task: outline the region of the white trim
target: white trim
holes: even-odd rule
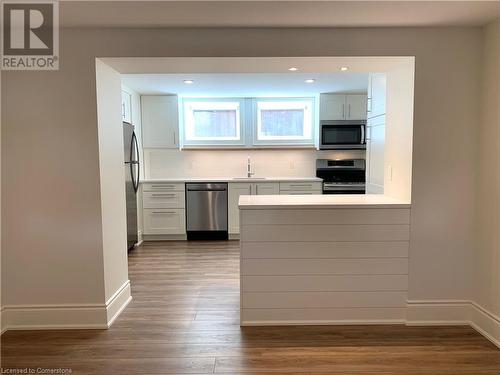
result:
[[[107,327],[109,327],[113,324],[116,319],[126,307],[130,302],[132,300],[130,286],[130,282],[128,279],[110,298],[106,303]]]
[[[384,325],[405,324],[405,319],[381,319],[379,320],[289,320],[281,321],[283,320],[255,321],[243,321],[239,324],[242,326],[280,326],[303,325]]]
[[[417,325],[421,326],[438,325],[469,325],[500,349],[500,317],[473,301],[463,300],[414,300],[412,301],[407,301],[408,313],[407,325]]]
[[[132,299],[130,292],[130,281],[128,280],[103,304],[76,304],[54,305],[16,305],[4,306],[1,312],[2,324],[2,333],[8,330],[36,330],[59,329],[108,329]]]

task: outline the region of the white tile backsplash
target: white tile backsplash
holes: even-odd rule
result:
[[[250,156],[252,161],[252,167],[256,177],[308,177],[315,176],[315,161],[319,158],[365,158],[365,151],[335,151],[297,150],[288,149],[284,150],[185,150],[162,149],[144,149],[144,163],[146,179],[151,178],[215,177],[241,177],[246,175],[246,169],[247,157]]]

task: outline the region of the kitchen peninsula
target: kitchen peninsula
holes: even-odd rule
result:
[[[241,325],[350,324],[403,323],[406,319],[406,306],[408,286],[408,260],[410,217],[410,204],[384,195],[332,195],[242,196],[239,201],[241,230],[240,280],[241,296]]]

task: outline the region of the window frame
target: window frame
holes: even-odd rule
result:
[[[253,146],[259,146],[315,146],[316,115],[316,101],[314,97],[258,97],[253,99],[252,111],[253,113]],[[272,102],[281,103],[297,103],[306,104],[308,111],[304,115],[304,122],[308,122],[307,126],[309,134],[305,136],[298,137],[294,136],[269,136],[265,138],[259,138],[259,133],[261,125],[259,103],[274,103]]]
[[[304,97],[249,97],[245,98],[241,97],[179,97],[179,118],[180,144],[180,149],[220,149],[271,148],[317,148],[319,112],[319,104],[318,95]],[[186,139],[186,106],[190,103],[202,103],[205,102],[239,102],[239,139],[229,139],[225,140],[217,139],[206,139],[190,140]],[[291,139],[289,138],[281,139],[258,139],[258,102],[306,102],[310,103],[310,138]]]
[[[182,145],[184,148],[195,147],[229,147],[233,146],[241,147],[245,146],[246,110],[245,100],[241,98],[182,98],[180,101],[180,107],[179,111],[181,114],[180,119],[180,127],[182,134]],[[189,129],[188,120],[190,117],[194,107],[203,108],[203,103],[221,104],[221,109],[223,109],[223,103],[238,103],[237,114],[237,137],[218,137],[200,137],[188,139]]]

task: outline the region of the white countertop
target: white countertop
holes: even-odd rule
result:
[[[229,177],[196,177],[174,178],[169,178],[147,179],[140,181],[142,183],[154,183],[195,182],[251,182],[255,183],[264,182],[322,182],[322,179],[315,177],[269,177],[261,178],[257,177],[252,178],[238,177]]]
[[[357,195],[267,195],[241,196],[239,200],[239,207],[244,210],[253,209],[297,209],[295,208],[308,209],[339,208],[410,208],[410,203],[379,194],[361,194]]]

